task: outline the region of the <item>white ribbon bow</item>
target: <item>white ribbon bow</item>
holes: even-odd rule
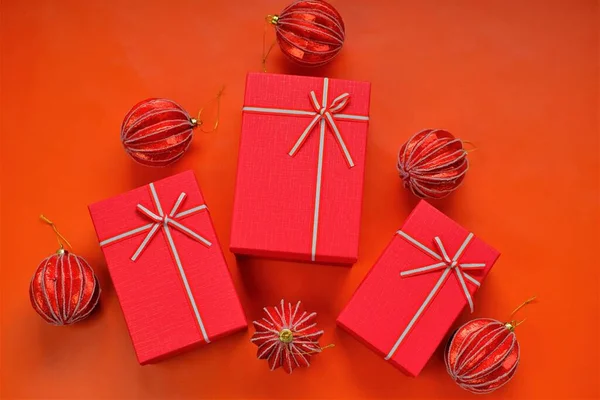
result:
[[[463,270],[472,270],[485,268],[486,264],[482,263],[459,263],[460,258],[467,246],[474,236],[474,234],[470,232],[453,257],[449,257],[443,244],[439,237],[435,237],[434,240],[440,251],[441,255],[432,250],[403,231],[396,232],[405,239],[431,256],[439,262],[427,266],[406,270],[400,273],[400,277],[408,277],[443,269],[444,271],[426,298],[398,339],[388,354],[384,359],[389,360],[393,355],[421,315],[437,293],[451,272],[454,271],[472,312],[474,311],[473,301],[465,281],[465,278],[477,286],[481,283]]]
[[[166,237],[169,248],[176,263],[189,300],[191,304],[197,321],[204,339],[206,343],[210,343],[205,327],[199,313],[197,305],[194,298],[170,230],[170,226],[174,228],[206,246],[211,247],[212,243],[197,233],[180,223],[178,219],[189,216],[207,208],[204,204],[186,210],[178,213],[177,212],[187,194],[182,192],[168,215],[164,214],[160,201],[153,183],[149,185],[157,213],[152,212],[141,204],[137,204],[137,209],[154,222],[128,231],[100,242],[100,246],[104,246],[121,240],[148,230],[150,230],[131,258],[132,261],[136,261],[158,231],[162,227]]]
[[[323,98],[323,105],[321,106],[317,99],[314,91],[310,91],[310,96],[311,102],[316,112],[314,117],[299,138],[289,153],[290,156],[294,156],[303,144],[317,122],[321,121],[321,129],[324,130],[325,124],[327,122],[333,131],[336,139],[343,153],[348,166],[351,168],[355,165],[345,143],[335,122],[334,116],[337,118],[339,114],[335,114],[347,106],[350,98],[350,93],[344,93],[334,99],[329,107],[326,105],[327,99],[325,95]]]
[[[302,146],[310,133],[320,120],[320,134],[317,173],[317,181],[315,197],[315,208],[313,222],[311,260],[315,262],[316,254],[318,224],[320,204],[320,198],[322,182],[323,158],[326,124],[330,126],[347,163],[349,168],[355,167],[355,165],[335,121],[340,120],[369,121],[369,117],[361,115],[342,114],[338,112],[342,110],[349,104],[350,97],[350,93],[344,93],[335,98],[328,107],[328,94],[329,82],[328,78],[324,78],[322,103],[318,102],[315,91],[310,91],[310,96],[311,104],[315,111],[298,110],[262,107],[255,107],[247,106],[243,107],[242,111],[272,114],[295,115],[313,116],[313,118],[296,142],[288,154],[293,157]]]

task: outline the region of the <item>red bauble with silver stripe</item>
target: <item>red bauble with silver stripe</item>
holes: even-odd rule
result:
[[[499,388],[505,384],[513,377],[519,363],[520,352],[514,329],[513,323],[503,323],[497,320],[480,318],[470,321],[459,328],[449,342],[445,352],[445,360],[448,372],[454,381],[462,388],[473,393],[489,393]]]
[[[277,16],[273,16],[269,22],[275,25],[277,41],[282,51],[289,59],[306,66],[317,66],[325,64],[332,60],[342,48],[345,38],[345,32],[344,23],[341,16],[333,6],[323,0],[300,0],[289,5]]]
[[[41,262],[32,279],[30,286],[30,300],[35,311],[47,322],[56,325],[69,325],[82,320],[91,313],[98,303],[101,290],[96,276],[85,259],[62,249]]]
[[[126,114],[121,129],[121,140],[126,151],[138,163],[149,166],[166,166],[180,159],[189,147],[193,137],[193,129],[198,126],[197,120],[193,118],[179,105],[172,100],[157,98],[150,98],[137,104]]]
[[[469,166],[467,158],[467,152],[464,148],[462,140],[456,138],[450,133],[444,130],[434,129],[426,129],[415,134],[400,148],[397,167],[405,187],[418,197],[436,199],[443,198],[458,188],[462,183]]]

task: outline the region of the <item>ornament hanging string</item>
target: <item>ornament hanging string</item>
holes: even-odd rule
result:
[[[208,101],[199,111],[196,118],[192,118],[191,121],[194,126],[199,128],[200,131],[204,133],[211,133],[218,129],[219,122],[220,118],[221,98],[226,87],[223,85],[215,97]],[[215,122],[210,130],[206,130],[202,128],[204,122],[202,118],[202,114],[211,103],[216,102],[216,108],[217,106],[216,114],[216,118]]]
[[[516,308],[510,315],[512,319],[516,313],[521,309],[531,303],[536,299],[536,296],[532,296],[532,297],[528,299]],[[512,331],[517,327],[526,321],[527,318],[522,319],[524,320],[518,321],[514,319],[513,319],[505,325],[508,329]]]
[[[268,25],[276,25],[278,20],[278,15],[267,15],[265,18],[265,22],[263,36],[263,41],[262,62],[262,66],[263,72],[267,72],[266,67],[266,62],[269,55],[276,43],[276,39],[275,38],[269,47],[267,51],[266,46],[266,38],[268,27]]]
[[[463,145],[466,144],[467,144],[473,147],[469,149],[465,149],[466,153],[471,153],[477,150],[477,148],[473,142],[465,140],[462,140]]]
[[[55,233],[56,234],[58,243],[59,243],[60,249],[59,251],[64,249],[63,242],[70,248],[72,249],[72,245],[69,242],[58,230],[55,224],[50,220],[42,214],[41,213],[40,218],[40,219],[46,223],[51,226]]]
[[[335,347],[335,344],[330,344],[325,346],[324,346],[312,351],[307,352],[299,351],[300,354],[306,355],[310,355],[320,353],[324,350],[326,349]]]
[[[279,339],[284,343],[291,343],[294,337],[293,333],[290,329],[284,328],[279,333]],[[335,347],[335,344],[330,344],[323,347],[318,347],[313,350],[307,352],[297,349],[299,354],[308,355],[320,353],[326,349]]]

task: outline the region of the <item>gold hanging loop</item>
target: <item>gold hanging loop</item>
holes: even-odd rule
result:
[[[276,15],[266,15],[263,36],[262,64],[263,72],[267,72],[266,67],[266,61],[276,42],[274,39],[267,51],[266,46],[266,37],[267,33],[268,25],[277,25],[279,17]]]
[[[526,321],[527,318],[522,319],[524,320],[518,321],[514,319],[513,319],[509,322],[504,325],[511,331],[514,331],[514,329]],[[536,296],[533,296],[525,301],[514,310],[510,315],[511,318],[521,309],[527,305],[533,302],[536,298]]]
[[[58,243],[60,247],[57,253],[60,254],[64,253],[64,249],[63,242],[70,248],[72,248],[72,246],[69,242],[58,230],[55,224],[50,220],[42,214],[41,213],[40,218],[40,219],[52,227],[56,235]]]
[[[323,347],[319,347],[318,350],[315,350],[307,352],[299,351],[300,354],[306,355],[310,355],[320,353],[324,350],[326,349],[335,347],[335,344],[330,344]]]
[[[219,124],[220,116],[221,102],[221,98],[225,89],[225,86],[223,86],[219,91],[216,96],[207,102],[199,111],[196,118],[191,118],[191,123],[196,127],[200,127],[200,131],[204,133],[211,133],[217,130]],[[202,114],[209,105],[216,101],[217,105],[216,118],[215,122],[210,130],[206,130],[202,128],[204,123],[202,119]]]
[[[467,149],[465,147],[465,151],[468,153],[469,153],[473,152],[477,150],[477,148],[474,143],[471,142],[466,140],[461,140],[462,144],[467,144],[471,146],[471,148]]]

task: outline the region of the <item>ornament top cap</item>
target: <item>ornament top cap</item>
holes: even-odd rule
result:
[[[281,342],[286,343],[291,343],[293,340],[293,332],[289,329],[285,328],[287,329],[282,329],[282,330],[279,334],[279,338]]]
[[[279,16],[277,15],[268,15],[266,18],[266,22],[275,25],[277,25],[279,18]]]

